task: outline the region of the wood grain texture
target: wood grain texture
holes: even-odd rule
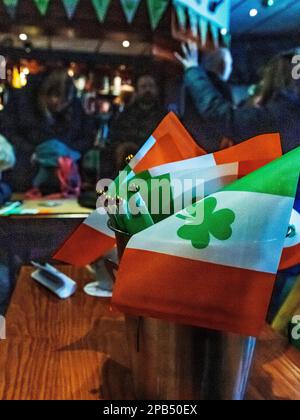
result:
[[[22,271],[7,316],[7,340],[0,342],[0,400],[7,400],[61,400],[134,399],[133,384],[129,361],[124,316],[111,310],[109,300],[90,297],[83,293],[82,288],[91,278],[87,271],[64,267],[59,268],[78,282],[79,290],[71,299],[64,301],[60,300],[30,279],[31,268],[24,267]],[[267,328],[259,341],[247,395],[248,400],[300,400],[300,352],[288,346],[285,340]],[[172,382],[172,371],[166,372]],[[179,348],[184,352],[184,342]]]
[[[248,388],[247,399],[252,400],[300,400],[300,351],[290,346],[285,338],[274,332],[270,327],[266,327],[258,342],[255,360]]]
[[[70,300],[62,301],[37,284],[30,278],[31,268],[22,268],[7,316],[7,340],[0,342],[0,399],[17,399],[26,400],[55,399],[89,400],[115,397],[129,399],[134,396],[130,394],[131,380],[127,358],[128,354],[123,315],[111,311],[109,300],[88,297],[81,289],[91,278],[86,270],[75,270],[69,267],[61,267],[61,270],[78,282],[79,290]]]

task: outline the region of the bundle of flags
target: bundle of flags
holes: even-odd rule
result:
[[[206,152],[198,146],[174,114],[170,113],[163,120],[145,144],[124,170],[128,175],[128,180],[135,175],[152,167],[205,155]],[[109,219],[108,215],[102,212],[101,213],[96,210],[91,214],[71,236],[67,240],[54,256],[55,259],[77,266],[83,266],[91,263],[102,257],[114,246],[115,242],[114,234],[107,226]]]
[[[171,188],[170,201],[173,205],[170,216],[160,212],[152,223],[132,237],[122,259],[113,298],[113,305],[129,314],[154,317],[176,322],[257,337],[264,322],[279,265],[281,269],[300,263],[298,219],[299,214],[295,209],[292,213],[299,176],[300,160],[300,148],[282,157],[279,134],[259,136],[217,153],[207,154],[195,143],[174,114],[169,114],[126,168],[128,185],[140,179],[148,181],[157,178],[182,180],[186,178],[203,180],[204,190],[203,197],[191,194],[191,201],[183,211],[176,212],[174,202],[178,197]],[[108,215],[94,211],[56,253],[55,258],[74,265],[88,264],[105,255],[115,243],[113,234],[107,227]]]

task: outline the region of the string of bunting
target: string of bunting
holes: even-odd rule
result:
[[[214,43],[217,46],[220,33],[224,36],[229,34],[229,28],[230,8],[231,0],[207,0],[203,1],[195,0],[100,0],[90,0],[100,23],[104,23],[110,8],[118,1],[123,10],[125,18],[128,24],[132,24],[142,2],[145,1],[147,7],[150,24],[153,31],[156,30],[168,7],[172,4],[176,14],[179,26],[182,31],[189,31],[195,38],[199,37],[204,46],[209,32]],[[73,19],[76,13],[80,0],[61,0],[64,9],[69,20]],[[20,3],[25,0],[2,0],[6,10],[11,19],[15,19]],[[34,2],[41,16],[46,16],[52,0],[26,0]]]

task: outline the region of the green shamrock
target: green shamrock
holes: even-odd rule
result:
[[[204,249],[208,247],[212,236],[221,241],[228,240],[232,235],[232,230],[231,226],[235,219],[235,213],[229,209],[224,209],[217,211],[215,211],[217,204],[216,198],[210,197],[192,206],[187,209],[189,216],[178,215],[177,217],[188,221],[187,223],[180,228],[177,233],[180,238],[191,241],[194,248],[199,249]],[[199,216],[201,216],[201,221],[199,220]]]

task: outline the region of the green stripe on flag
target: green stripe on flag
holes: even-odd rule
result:
[[[291,197],[295,197],[300,173],[300,146],[280,158],[274,161],[243,178],[224,188],[222,191],[243,191],[254,192]]]

